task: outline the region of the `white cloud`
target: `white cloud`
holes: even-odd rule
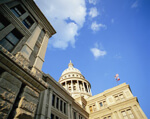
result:
[[[89,3],[92,4],[96,5],[97,1],[98,0],[89,0]]]
[[[93,31],[97,31],[101,29],[107,29],[107,26],[103,24],[97,24],[97,22],[95,21],[91,24],[91,28]]]
[[[106,55],[106,51],[103,51],[97,48],[92,48],[90,49],[96,59],[101,56],[102,56]]]
[[[99,47],[98,43],[95,43],[95,47],[90,49],[90,50],[94,56],[96,60],[97,58],[98,60],[98,58],[103,56],[107,54],[108,53],[104,50],[101,50]],[[101,43],[100,46],[102,46]]]
[[[136,0],[131,6],[131,8],[137,8],[138,6],[138,1]]]
[[[98,12],[96,7],[92,7],[94,8],[90,8],[89,16],[93,18],[97,16],[98,16],[99,13]]]
[[[76,40],[76,36],[78,36],[78,30],[83,27],[84,21],[85,23],[86,9],[85,0],[48,0],[37,0],[35,1],[44,14],[48,19],[49,20],[56,31],[57,32],[50,41],[50,46],[51,44],[54,48],[58,48],[65,49],[71,44],[74,48]]]

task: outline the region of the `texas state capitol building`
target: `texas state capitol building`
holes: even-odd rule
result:
[[[90,82],[83,76],[79,70],[75,68],[72,62],[68,63],[68,68],[64,70],[58,82],[49,75],[41,71],[49,38],[57,32],[55,30],[34,2],[33,0],[0,0],[0,119],[147,119],[138,102],[137,97],[133,97],[130,87],[125,83],[122,84],[107,90],[99,94],[92,96]]]

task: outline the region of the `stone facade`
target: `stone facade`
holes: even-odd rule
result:
[[[49,38],[57,32],[54,29],[36,5],[33,0],[1,0],[0,3],[0,119],[147,119],[147,118],[142,110],[139,105],[137,98],[132,95],[129,85],[125,84],[125,83],[105,91],[104,92],[94,96],[92,96],[90,82],[88,82],[78,69],[74,68],[72,63],[70,61],[68,69],[65,70],[60,78],[59,83],[49,75],[41,71]]]

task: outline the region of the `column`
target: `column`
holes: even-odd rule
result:
[[[40,26],[38,24],[37,26],[30,37],[29,38],[26,43],[22,48],[20,52],[21,52],[21,53],[25,58],[29,60],[29,58],[31,54],[34,49],[35,44],[40,34],[41,30]]]
[[[88,83],[86,83],[87,87],[87,90],[89,94],[89,87]]]
[[[47,96],[48,90],[45,90],[44,93],[43,103],[42,110],[41,114],[45,116],[47,116],[45,114],[46,110],[46,106],[47,102],[46,103],[47,99]]]
[[[120,111],[117,111],[117,116],[118,114],[119,119],[122,119],[122,115],[121,115]]]
[[[90,94],[92,95],[91,88],[90,90]]]
[[[96,102],[96,106],[99,111],[100,109],[100,107],[98,102]]]
[[[71,79],[71,92],[73,92],[73,81]]]
[[[38,115],[37,118],[44,119],[45,119],[46,115],[45,113],[46,111],[46,105],[47,101],[46,103],[47,99],[47,96],[48,90],[46,90],[42,92],[40,96],[40,102],[38,107],[37,114]]]
[[[48,91],[49,94],[50,92],[49,97],[48,110],[47,117],[50,119],[51,117],[51,113],[52,101],[52,94],[53,92],[50,88]]]
[[[65,89],[68,90],[67,87],[67,81],[65,81]]]
[[[84,90],[85,93],[85,86],[83,81],[82,83]]]
[[[43,100],[42,100],[44,93],[45,92],[41,92],[39,98],[39,103],[37,109],[36,115],[35,119],[39,119],[42,108]]]
[[[43,39],[43,41],[40,48],[34,63],[33,67],[35,67],[40,70],[42,69],[42,67],[44,60],[47,47],[49,38],[48,34],[46,33]]]
[[[114,119],[119,119],[119,118],[116,111],[112,114],[113,118]]]
[[[62,99],[62,111],[64,114],[64,101]]]
[[[78,89],[76,90],[80,91],[79,84],[79,80],[77,80],[77,87]]]
[[[71,110],[70,108],[71,115],[71,119],[73,119],[73,112],[72,105],[70,105]]]
[[[71,116],[70,109],[71,111],[70,106],[70,104],[69,103],[67,104],[68,110],[67,109],[68,119],[72,119],[70,118]]]
[[[79,114],[80,113],[76,112],[76,119],[79,119]]]

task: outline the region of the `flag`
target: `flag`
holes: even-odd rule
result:
[[[119,81],[120,80],[119,75],[120,74],[116,74],[115,77],[116,81]]]

